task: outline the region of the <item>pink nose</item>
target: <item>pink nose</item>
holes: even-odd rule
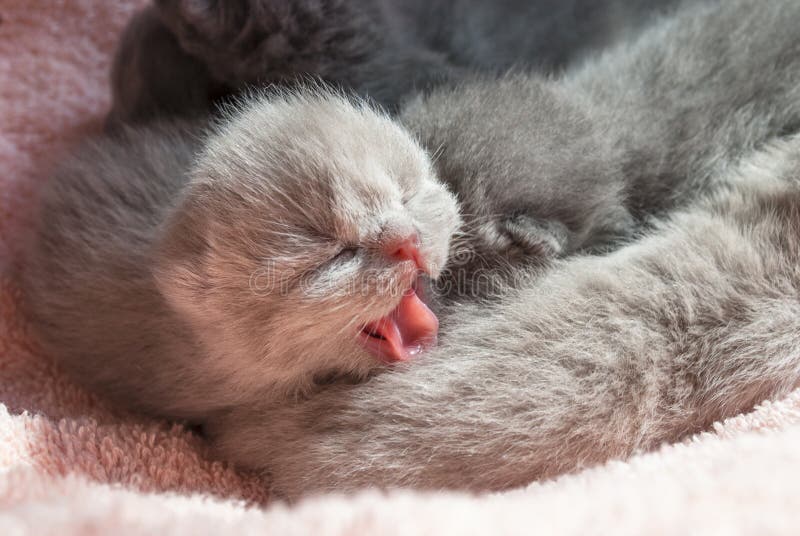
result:
[[[388,242],[383,249],[385,253],[389,258],[400,262],[409,261],[413,261],[419,270],[425,271],[425,263],[419,250],[420,244],[419,235],[415,233],[404,238]]]

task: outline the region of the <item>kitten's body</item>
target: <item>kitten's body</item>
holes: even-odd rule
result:
[[[742,412],[765,398],[787,393],[800,382],[800,139],[767,152],[724,180],[742,182],[730,191],[677,214],[642,241],[606,256],[577,257],[557,265],[537,282],[507,296],[495,305],[465,304],[445,317],[450,326],[438,348],[403,369],[380,375],[359,386],[336,386],[296,405],[241,407],[207,429],[225,458],[267,473],[277,493],[292,498],[313,492],[342,492],[370,486],[428,489],[501,490],[651,448],[709,427],[714,421]]]
[[[213,100],[249,85],[291,81],[299,76],[317,76],[371,98],[394,110],[409,94],[462,78],[474,71],[500,73],[514,66],[526,65],[548,72],[560,69],[592,50],[615,41],[659,12],[679,4],[682,0],[551,0],[486,2],[479,0],[337,0],[321,2],[313,0],[249,0],[242,2],[203,2],[179,0],[161,0],[137,16],[127,30],[119,49],[112,78],[115,94],[112,121],[138,121],[166,114],[194,115],[207,113]]]

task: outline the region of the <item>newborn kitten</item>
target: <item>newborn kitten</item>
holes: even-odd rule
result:
[[[450,80],[458,80],[473,71],[501,73],[516,65],[531,65],[543,71],[556,71],[591,50],[608,44],[649,19],[652,14],[678,4],[680,0],[534,0],[504,0],[489,2],[478,0],[338,0],[322,2],[311,0],[252,0],[229,2],[186,0],[158,0],[132,20],[121,41],[113,70],[114,106],[110,120],[128,122],[171,114],[205,114],[214,100],[253,84],[284,83],[310,74],[372,98],[394,111],[405,97]]]
[[[611,50],[577,70],[551,82],[521,78],[499,82],[501,103],[511,94],[532,95],[513,103],[550,103],[551,109],[509,105],[506,109],[490,100],[491,83],[449,92],[467,95],[459,102],[435,95],[414,105],[418,120],[401,117],[432,148],[432,139],[449,141],[435,161],[441,175],[459,194],[506,177],[518,177],[501,188],[509,202],[541,186],[537,162],[569,179],[570,153],[581,169],[589,170],[592,154],[598,157],[599,180],[605,185],[603,170],[619,170],[615,180],[625,185],[618,199],[636,215],[667,211],[672,215],[637,242],[605,257],[580,257],[558,262],[537,281],[523,270],[516,289],[496,304],[468,303],[441,313],[444,328],[439,346],[412,363],[357,386],[336,385],[292,405],[244,405],[205,424],[223,456],[243,466],[260,469],[272,476],[277,491],[291,498],[313,491],[346,490],[368,485],[483,490],[509,487],[677,440],[800,385],[800,307],[796,298],[800,292],[800,139],[775,142],[796,129],[800,115],[800,3],[790,0],[763,3],[756,0],[730,0],[686,9],[652,27],[636,41]],[[559,136],[563,111],[574,124],[567,139],[579,147],[580,124],[603,151],[568,151],[557,157],[527,141]],[[475,115],[488,100],[487,113]]]
[[[457,196],[465,225],[451,248],[451,259],[437,290],[445,300],[495,296],[517,277],[517,269],[523,266],[545,266],[554,259],[585,251],[599,251],[633,235],[637,222],[628,209],[628,185],[636,178],[624,170],[624,151],[618,145],[619,133],[607,131],[601,114],[582,91],[564,87],[563,83],[531,75],[518,74],[496,79],[471,79],[452,89],[439,88],[410,102],[402,111],[398,119],[433,153],[437,174]],[[662,149],[665,154],[671,149],[667,144]]]
[[[730,183],[729,190],[680,212],[641,241],[606,256],[575,257],[561,262],[540,279],[492,305],[468,303],[447,314],[448,329],[438,347],[410,365],[375,377],[360,385],[337,385],[295,404],[241,406],[206,428],[223,457],[269,475],[276,493],[289,499],[325,491],[345,492],[368,486],[428,489],[456,488],[473,491],[506,489],[678,440],[747,409],[766,398],[786,394],[800,383],[800,137],[760,154],[720,180]]]
[[[425,153],[402,128],[367,105],[319,90],[313,94],[280,95],[248,101],[207,134],[200,125],[166,123],[148,128],[128,129],[91,144],[62,166],[44,191],[38,233],[23,275],[29,308],[43,346],[83,383],[129,406],[168,417],[194,419],[237,405],[295,396],[313,389],[315,381],[328,374],[362,377],[386,364],[406,360],[435,342],[439,322],[413,291],[421,271],[435,278],[443,266],[458,217],[454,199],[436,179]]]

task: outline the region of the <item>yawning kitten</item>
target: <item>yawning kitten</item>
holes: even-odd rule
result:
[[[408,487],[418,489],[502,490],[652,448],[708,428],[713,422],[740,413],[768,397],[784,395],[800,383],[800,138],[765,151],[722,179],[731,184],[728,191],[678,214],[640,242],[606,256],[575,257],[561,262],[536,282],[492,305],[466,304],[446,315],[449,326],[438,347],[408,367],[377,376],[360,385],[335,385],[297,404],[240,406],[206,427],[224,458],[268,474],[277,494],[291,498],[313,493],[350,491],[368,487]]]
[[[335,385],[293,405],[251,404],[207,421],[206,428],[226,458],[266,472],[286,496],[375,485],[478,490],[506,488],[674,441],[800,385],[800,270],[800,139],[781,140],[800,125],[800,4],[795,1],[725,0],[691,8],[658,23],[636,40],[616,48],[559,79],[495,81],[498,101],[492,101],[491,81],[434,96],[401,116],[432,150],[446,140],[435,161],[440,174],[463,199],[510,202],[543,188],[545,200],[567,179],[585,177],[595,155],[601,185],[610,178],[625,185],[613,200],[644,220],[653,212],[669,214],[639,241],[609,255],[559,261],[536,281],[526,281],[496,304],[468,303],[440,315],[445,327],[440,345],[412,363],[359,385]],[[499,198],[483,193],[496,179]],[[595,196],[577,187],[571,194],[577,198]],[[584,201],[565,198],[567,208]]]
[[[82,381],[128,405],[174,417],[194,418],[234,404],[302,393],[328,374],[362,377],[383,364],[405,360],[435,343],[438,321],[413,290],[421,271],[436,278],[446,261],[449,241],[459,222],[454,199],[436,179],[427,156],[402,128],[367,105],[319,90],[311,96],[273,95],[245,103],[208,134],[196,125],[169,125],[127,130],[90,145],[64,165],[45,190],[37,239],[24,274],[31,311],[46,348]]]

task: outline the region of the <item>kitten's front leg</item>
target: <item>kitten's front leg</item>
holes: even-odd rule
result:
[[[304,401],[280,407],[247,406],[209,424],[208,430],[223,456],[269,473],[277,491],[292,498],[314,491],[350,490],[366,486],[491,490],[511,487],[677,440],[745,410],[764,399],[785,393],[800,384],[800,305],[796,302],[800,286],[800,211],[800,190],[774,182],[761,168],[750,168],[748,179],[758,182],[753,188],[737,189],[706,206],[681,213],[646,240],[605,257],[574,258],[536,283],[492,307],[464,306],[447,318],[453,327],[436,351],[401,370],[379,376],[360,386],[338,386]],[[789,178],[800,178],[800,166],[795,159]]]

